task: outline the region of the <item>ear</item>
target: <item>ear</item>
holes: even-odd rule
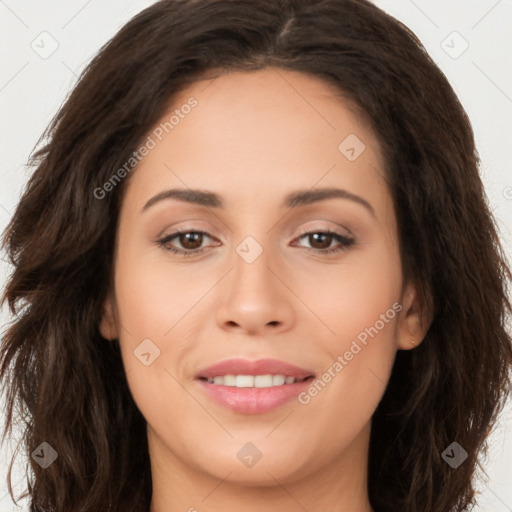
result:
[[[116,317],[115,312],[115,308],[113,300],[109,294],[103,305],[102,317],[101,318],[99,328],[101,334],[105,339],[112,340],[118,338],[119,333],[118,332]]]
[[[423,340],[432,322],[432,307],[431,300],[427,303],[421,299],[416,283],[409,281],[404,288],[401,304],[402,308],[399,313],[397,329],[397,347],[401,350],[409,350],[418,346]]]

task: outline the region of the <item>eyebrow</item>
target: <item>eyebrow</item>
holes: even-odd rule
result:
[[[375,213],[374,209],[370,203],[361,197],[343,189],[337,188],[330,187],[321,189],[300,190],[294,191],[286,195],[281,207],[284,208],[293,208],[307,205],[321,201],[335,198],[339,198],[353,201],[363,206],[375,217]],[[160,192],[148,200],[142,208],[142,213],[155,204],[164,200],[173,199],[210,208],[224,208],[224,203],[221,197],[214,192],[196,189],[181,189],[175,188]]]

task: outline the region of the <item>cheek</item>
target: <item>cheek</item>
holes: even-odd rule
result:
[[[347,399],[346,393],[351,397],[350,402],[359,403],[358,397],[376,396],[383,392],[383,388],[389,377],[397,348],[396,330],[398,314],[401,308],[396,296],[386,293],[380,294],[373,286],[365,291],[357,288],[351,293],[347,288],[347,293],[338,299],[336,311],[332,312],[329,324],[334,334],[322,337],[323,348],[331,357],[331,362],[326,370],[339,376],[334,381],[333,391],[337,388]]]
[[[324,337],[331,349],[342,349],[362,332],[378,323],[380,339],[387,342],[393,340],[396,311],[392,306],[400,299],[402,284],[402,273],[398,248],[391,243],[382,242],[371,247],[366,247],[347,255],[341,264],[318,266],[313,270],[302,273],[301,296],[307,297],[310,308],[323,322],[329,329],[328,335]],[[380,315],[384,315],[383,321]]]
[[[155,253],[142,250],[126,251],[117,261],[115,282],[121,349],[125,369],[133,397],[142,410],[147,407],[148,402],[161,411],[157,390],[175,391],[172,400],[176,400],[184,392],[172,377],[180,381],[183,377],[180,362],[187,360],[188,353],[193,349],[190,333],[194,332],[201,323],[197,320],[201,301],[213,284],[212,273],[204,267],[195,266],[193,271],[171,263],[163,254],[155,258]]]
[[[167,427],[175,429],[177,434],[182,425],[179,421],[172,423],[172,410],[186,410],[190,405],[190,398],[178,382],[181,378],[178,362],[186,359],[188,353],[191,349],[191,345],[184,334],[190,327],[189,323],[194,315],[186,315],[205,292],[197,281],[167,264],[151,261],[142,254],[134,251],[130,257],[119,258],[116,264],[116,291],[121,351],[130,392],[137,406],[149,424],[165,423]]]
[[[327,320],[334,334],[327,334],[318,337],[317,348],[319,353],[328,354],[322,371],[299,399],[305,410],[313,432],[322,432],[322,443],[336,449],[342,450],[370,420],[384,394],[392,369],[396,353],[396,329],[398,316],[401,306],[389,292],[381,295],[375,287],[368,287],[366,291],[358,287],[347,287],[336,295],[337,306]],[[340,422],[333,422],[333,418],[340,418]]]
[[[198,303],[212,285],[211,273],[206,272],[195,266],[193,271],[185,267],[171,264],[165,257],[157,258],[146,258],[142,255],[135,255],[131,258],[120,259],[117,266],[116,277],[116,295],[118,299],[118,309],[120,323],[126,330],[139,336],[162,338]]]
[[[317,386],[321,395],[318,404],[325,399],[341,410],[340,414],[362,415],[359,419],[372,414],[380,399],[390,375],[397,348],[396,328],[399,313],[402,307],[399,302],[402,283],[402,273],[397,247],[383,244],[370,250],[364,251],[346,260],[346,264],[316,273],[314,293],[310,291],[311,307],[328,327],[318,339],[318,350],[328,354],[330,358]]]

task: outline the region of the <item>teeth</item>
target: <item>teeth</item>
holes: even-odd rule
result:
[[[208,379],[208,382],[214,384],[240,388],[247,387],[264,388],[269,387],[280,386],[286,384],[292,384],[299,380],[292,376],[276,375],[266,374],[268,375],[260,375],[256,376],[248,375],[231,375],[217,376]]]
[[[223,377],[222,376],[216,377],[218,380],[217,384],[221,384],[229,386],[236,386],[236,377],[233,375],[227,375]]]

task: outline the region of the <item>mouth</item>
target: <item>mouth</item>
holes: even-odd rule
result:
[[[220,375],[212,378],[200,377],[199,379],[214,385],[221,385],[229,387],[244,388],[267,388],[293,384],[298,382],[302,382],[308,379],[312,379],[314,376],[310,376],[303,378],[297,378],[293,376],[287,376],[279,374],[275,375],[271,374],[259,375]]]
[[[290,401],[308,386],[315,377],[315,373],[283,361],[268,359],[253,361],[238,358],[223,361],[202,370],[196,375],[196,379],[207,396],[216,403],[235,412],[245,414],[263,414],[279,407]]]

